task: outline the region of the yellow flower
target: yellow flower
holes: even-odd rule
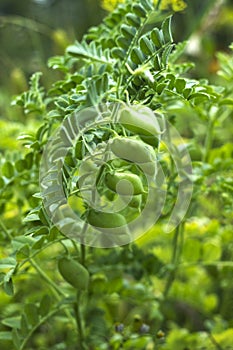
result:
[[[185,9],[187,5],[186,4],[183,0],[162,0],[160,8],[161,10],[165,10],[171,8],[172,8],[172,10],[176,12],[181,11]],[[157,3],[157,1],[154,2]]]
[[[101,4],[102,8],[109,12],[113,11],[117,6],[119,4],[124,2],[124,0],[102,0]]]
[[[161,10],[165,10],[171,8],[172,8],[172,10],[176,12],[181,11],[185,9],[187,5],[184,0],[162,0],[160,7]],[[124,2],[124,0],[102,0],[101,4],[102,8],[109,12],[113,11],[116,7],[119,4]],[[158,1],[159,0],[154,0],[155,5]]]

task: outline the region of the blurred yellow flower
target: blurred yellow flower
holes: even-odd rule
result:
[[[102,8],[109,12],[113,11],[116,7],[119,4],[124,2],[124,0],[102,0],[101,4]]]
[[[187,5],[184,0],[162,0],[160,7],[161,10],[165,10],[171,8],[172,8],[172,10],[176,12],[181,11],[185,9]],[[103,9],[110,12],[114,10],[118,4],[122,3],[125,1],[123,0],[102,0],[101,3]],[[159,0],[154,0],[155,5],[158,1]]]
[[[171,9],[176,12],[181,11],[185,9],[187,5],[186,4],[183,0],[162,0],[160,8],[161,10],[165,10],[169,8],[173,8]],[[156,3],[159,1],[153,1]]]

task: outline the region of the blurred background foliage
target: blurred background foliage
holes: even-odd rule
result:
[[[51,77],[46,64],[48,57],[59,54],[63,54],[66,46],[82,36],[90,26],[98,24],[108,11],[124,0],[26,0],[22,1],[14,0],[1,0],[0,7],[0,35],[1,47],[0,58],[1,68],[0,72],[1,104],[0,116],[12,119],[12,113],[7,109],[9,99],[4,97],[19,93],[25,90],[29,76],[36,71],[46,72],[44,84],[49,86]],[[196,58],[199,63],[198,69],[211,75],[217,71],[216,62],[214,55],[217,50],[227,50],[232,40],[233,4],[231,0],[184,0],[163,0],[160,7],[167,11],[177,11],[173,22],[176,42],[192,37],[191,43],[188,48],[188,53]],[[54,71],[52,75],[54,80]]]
[[[120,2],[125,0],[26,0],[22,1],[14,0],[0,0],[0,40],[1,44],[0,57],[0,128],[5,134],[5,138],[0,141],[0,150],[14,149],[18,146],[13,137],[18,134],[21,129],[25,130],[25,124],[27,129],[34,128],[30,120],[26,121],[20,109],[12,109],[11,104],[12,96],[25,91],[28,87],[29,77],[36,71],[42,71],[42,84],[46,87],[50,86],[52,81],[59,79],[59,74],[48,68],[47,63],[48,58],[55,55],[62,55],[69,44],[73,43],[75,39],[80,39],[90,26],[96,25],[101,22],[107,11],[111,10]],[[176,42],[189,39],[186,54],[191,61],[196,63],[196,67],[192,72],[194,77],[208,77],[215,84],[218,67],[216,56],[217,51],[227,51],[229,45],[232,41],[233,23],[233,4],[231,0],[162,0],[159,6],[168,12],[174,12],[173,28]]]

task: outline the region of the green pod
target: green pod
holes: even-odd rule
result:
[[[104,194],[108,201],[112,202],[113,200],[114,202],[115,193],[112,191],[108,189],[106,189],[104,193]]]
[[[66,282],[67,282],[71,285],[78,290],[86,290],[88,287],[89,278],[89,274],[86,268],[82,265],[76,261],[72,259],[67,257],[62,257],[58,262],[58,269],[60,273]]]
[[[158,148],[160,139],[158,135],[158,137],[154,136],[152,136],[140,135],[140,137],[143,141],[143,142],[147,143],[147,144],[152,146],[154,148]]]
[[[105,177],[105,183],[107,187],[118,194],[127,196],[128,195],[136,195],[140,194],[145,193],[140,177],[135,174],[123,172],[116,172],[112,174],[108,173]]]
[[[118,121],[128,130],[134,133],[134,134],[141,135],[149,136],[156,135],[160,134],[161,132],[160,126],[156,117],[152,110],[150,108],[143,106],[138,106],[134,105],[136,106],[126,106],[121,110]]]
[[[127,224],[124,216],[118,213],[116,213],[102,212],[91,209],[88,213],[87,217],[87,221],[93,226],[97,228],[116,228],[124,226]]]
[[[110,163],[111,167],[111,168],[115,170],[120,168],[124,170],[130,169],[132,165],[132,163],[122,159],[121,159],[116,158],[112,159]]]
[[[131,161],[131,162],[140,164],[141,163],[155,162],[156,161],[155,154],[153,148],[143,143],[142,141],[125,137],[115,137],[110,144],[111,151],[118,157],[124,159]]]
[[[128,206],[132,208],[139,209],[141,207],[142,201],[142,196],[141,194],[133,196],[129,201],[129,197],[125,196],[122,198],[124,199],[127,204],[128,202]]]
[[[157,165],[156,161],[152,162],[149,162],[140,164],[140,166],[139,166],[142,170],[145,173],[153,177],[156,175],[157,171]]]
[[[131,208],[135,208],[137,209],[141,207],[142,201],[142,196],[140,195],[136,195],[138,196],[134,196],[129,203],[129,205]]]

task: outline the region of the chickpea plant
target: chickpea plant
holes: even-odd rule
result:
[[[1,161],[0,192],[2,258],[0,262],[0,280],[7,297],[4,307],[0,337],[1,349],[76,349],[80,350],[131,349],[205,349],[231,349],[233,336],[232,321],[226,306],[231,303],[232,243],[232,216],[233,168],[232,155],[233,145],[229,135],[220,133],[232,117],[233,93],[233,54],[219,54],[221,85],[210,85],[206,79],[193,79],[191,71],[193,64],[182,61],[186,43],[175,44],[172,35],[172,17],[163,12],[149,0],[122,3],[96,27],[91,27],[81,41],[69,46],[63,56],[52,57],[47,64],[62,77],[47,91],[40,84],[41,73],[35,73],[30,79],[30,89],[14,99],[14,104],[23,107],[25,115],[36,119],[41,124],[34,133],[21,135],[19,139],[26,149],[8,153]],[[217,306],[218,289],[225,293],[225,300]],[[222,213],[217,224],[213,213],[220,208]],[[225,284],[217,286],[215,280],[223,278]],[[184,280],[191,291],[185,294]],[[168,221],[172,224],[170,231],[165,231]],[[201,294],[198,282],[204,286]],[[183,321],[178,320],[181,313]],[[196,282],[192,288],[193,278]]]

